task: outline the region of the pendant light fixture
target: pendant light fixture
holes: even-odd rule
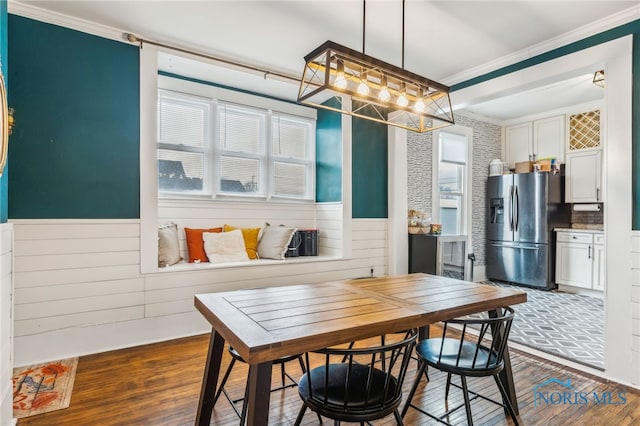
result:
[[[402,66],[398,67],[365,54],[366,0],[363,3],[363,45],[362,53],[328,40],[305,56],[305,66],[298,95],[298,102],[418,132],[428,132],[455,123],[449,95],[449,87],[445,85],[418,75],[404,69],[404,48],[405,0],[402,3]],[[342,96],[351,96],[357,106],[346,108],[342,101]]]
[[[591,82],[596,85],[603,88],[605,87],[605,75],[604,70],[599,70],[594,73],[593,81]]]

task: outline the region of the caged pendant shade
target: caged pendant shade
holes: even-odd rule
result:
[[[331,41],[327,41],[305,56],[305,66],[298,95],[298,102],[418,132],[426,132],[454,124],[453,114],[449,94],[449,87]],[[344,95],[349,96],[358,101],[355,109],[343,107],[342,99]]]

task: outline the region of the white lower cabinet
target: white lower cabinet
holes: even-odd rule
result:
[[[605,287],[604,258],[604,239],[602,235],[595,235],[598,244],[594,244],[594,234],[585,232],[565,232],[561,231],[557,233],[556,248],[556,283],[581,288],[603,291]]]

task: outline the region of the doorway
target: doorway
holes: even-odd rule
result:
[[[607,144],[603,157],[603,184],[607,197],[604,204],[605,247],[631,247],[631,117],[631,68],[632,36],[622,38],[456,91],[452,95],[454,109],[462,110],[489,101],[568,79],[603,68],[608,76],[603,108],[606,126],[604,131]],[[624,382],[639,383],[639,374],[624,367],[633,356],[636,363],[640,355],[631,350],[634,337],[632,331],[632,283],[631,252],[616,250],[616,256],[606,256],[606,281],[611,284],[605,293],[605,325],[604,376]],[[390,159],[394,162],[389,166],[395,169],[403,167],[411,153],[409,146],[404,153],[397,145],[407,140],[407,136],[390,129]],[[405,219],[396,214],[390,217],[390,228],[400,229]],[[478,280],[483,277],[482,265],[475,265],[474,276]],[[401,242],[389,242],[395,252],[402,252]],[[408,201],[396,197],[389,201],[406,206]],[[484,242],[473,239],[473,250],[480,249]],[[608,214],[609,209],[615,209],[615,219]],[[493,158],[501,158],[502,151],[501,147]],[[606,306],[616,306],[616,309],[606,309]],[[395,261],[401,260],[403,256],[396,256]],[[478,140],[474,131],[474,144]],[[401,270],[401,265],[396,265],[396,270]],[[474,202],[476,189],[474,185]]]

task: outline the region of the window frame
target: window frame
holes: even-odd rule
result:
[[[272,201],[302,203],[315,203],[315,166],[316,110],[288,102],[173,77],[159,75],[157,91],[158,109],[163,95],[174,95],[178,98],[205,100],[210,106],[206,132],[208,144],[205,148],[204,161],[203,187],[202,192],[194,192],[162,190],[158,187],[157,197],[161,199],[175,199],[226,200],[239,199],[259,202]],[[225,152],[221,147],[218,116],[220,108],[224,106],[252,111],[263,116],[264,124],[262,145],[263,151],[260,155],[236,151],[228,151],[228,157],[259,159],[260,163],[260,175],[259,182],[264,189],[256,193],[247,193],[220,191],[220,161]],[[305,144],[305,159],[300,159],[273,155],[272,145],[273,141],[272,129],[273,123],[279,116],[291,121],[300,123],[307,128]],[[305,177],[304,196],[299,196],[275,193],[275,166],[277,162],[305,165]],[[160,143],[158,134],[156,138],[156,178],[158,174],[157,167],[157,149],[170,149],[186,152],[200,152],[189,147]],[[157,114],[157,129],[161,125]]]
[[[441,204],[441,197],[444,195],[452,196],[459,200],[460,207],[458,213],[457,221],[458,233],[449,235],[466,235],[470,237],[472,226],[471,218],[472,188],[471,184],[473,136],[473,129],[467,127],[455,125],[433,131],[432,182],[432,223],[442,223],[440,214]],[[440,167],[442,160],[440,135],[444,133],[452,134],[465,137],[466,139],[465,160],[464,164],[451,161],[444,161],[450,164],[457,164],[463,166],[463,170],[458,169],[458,182],[462,181],[462,187],[457,191],[440,191],[439,184],[439,177]]]

